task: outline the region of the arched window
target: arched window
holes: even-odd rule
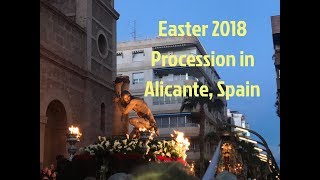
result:
[[[105,132],[105,104],[103,103],[101,104],[101,108],[100,123],[100,128],[102,132]]]

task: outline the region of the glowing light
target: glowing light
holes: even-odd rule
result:
[[[235,130],[238,130],[243,132],[247,132],[249,131],[241,128],[236,127]]]
[[[69,130],[70,134],[75,134],[77,138],[80,138],[82,134],[79,132],[79,128],[78,127],[74,127],[73,124],[70,128],[69,126]]]
[[[183,132],[175,131],[174,129],[174,136],[172,133],[171,136],[176,138],[175,139],[175,140],[182,150],[184,152],[181,152],[185,155],[183,155],[183,159],[185,160],[187,155],[186,156],[186,151],[189,150],[190,143],[188,139],[186,138],[184,138],[184,134]]]
[[[259,153],[261,154],[258,155],[265,157],[267,157],[267,155]]]
[[[140,129],[138,130],[143,132],[147,130],[145,127],[143,128],[138,128]]]
[[[259,151],[260,152],[265,151],[263,149],[256,147],[254,147],[254,149]]]
[[[241,137],[239,137],[239,139],[250,142],[256,144],[257,144],[257,142],[253,140]]]
[[[193,174],[195,170],[194,167],[194,163],[193,161],[190,167],[190,172]]]
[[[259,155],[256,156],[260,158],[260,159],[267,160],[267,157]]]
[[[267,160],[263,159],[259,159],[262,161],[267,162]]]

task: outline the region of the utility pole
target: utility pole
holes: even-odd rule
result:
[[[136,20],[134,20],[133,23],[133,28],[131,33],[129,34],[131,34],[134,41],[136,41],[137,37],[136,28]]]

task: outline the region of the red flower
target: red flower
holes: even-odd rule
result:
[[[158,155],[157,158],[159,161],[164,162],[174,162],[174,161],[182,163],[183,165],[187,165],[187,162],[185,161],[181,158],[172,158],[164,156]]]

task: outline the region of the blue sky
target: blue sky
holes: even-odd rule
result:
[[[137,1],[127,0],[115,0],[115,9],[120,13],[120,17],[117,23],[117,41],[120,42],[132,40],[133,21],[136,20],[136,31],[138,39],[153,38],[157,36],[158,32],[158,20],[167,20],[169,24],[185,24],[188,20],[192,24],[208,24],[209,26],[207,37],[198,37],[208,53],[213,50],[217,54],[231,54],[238,55],[241,49],[246,53],[254,55],[255,59],[255,67],[215,67],[221,78],[227,84],[235,85],[240,84],[244,85],[247,80],[252,84],[256,84],[260,86],[262,96],[250,98],[247,97],[241,98],[232,97],[228,102],[228,108],[242,112],[246,117],[246,121],[250,124],[250,128],[261,134],[266,140],[276,159],[279,159],[280,148],[276,146],[280,143],[280,120],[276,113],[276,109],[274,105],[276,100],[276,77],[275,70],[272,58],[273,53],[273,49],[271,25],[271,16],[280,15],[280,0],[260,0],[262,1],[250,0],[243,1],[235,0],[225,0],[221,1],[209,0],[164,0],[160,1],[142,0]],[[215,37],[209,36],[213,26],[210,22],[214,20],[238,21],[242,20],[246,22],[247,26],[247,35],[244,37]]]

